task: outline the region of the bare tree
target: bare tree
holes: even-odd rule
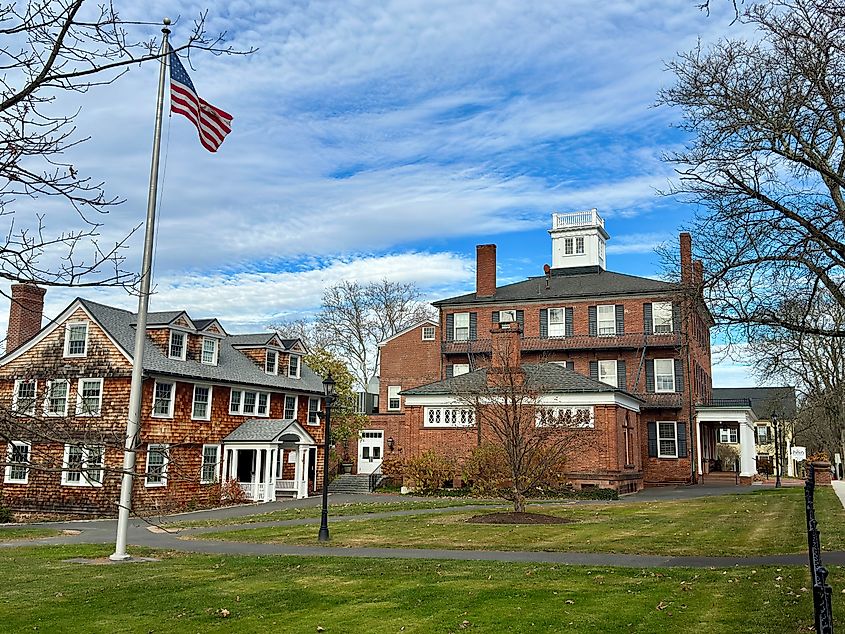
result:
[[[128,240],[128,235],[106,244],[100,241],[104,215],[122,199],[107,193],[104,182],[77,169],[67,156],[88,138],[76,128],[77,106],[66,106],[63,98],[114,82],[134,65],[159,59],[160,53],[156,38],[144,40],[137,33],[159,32],[155,24],[124,20],[110,1],[99,4],[84,0],[30,0],[4,3],[0,8],[0,198],[0,216],[7,221],[0,238],[0,278],[57,286],[95,286],[133,283],[134,275],[125,269],[122,251]],[[205,29],[205,12],[196,18],[184,43],[174,45],[175,50],[203,49],[215,53],[239,53],[224,43],[224,34],[210,36]],[[57,205],[76,213],[77,225],[65,218],[48,223],[48,208]]]
[[[756,40],[726,40],[682,54],[668,66],[676,76],[675,84],[659,93],[658,104],[679,107],[683,114],[682,128],[693,135],[685,150],[667,155],[666,160],[677,167],[678,180],[668,192],[701,208],[690,229],[695,236],[695,255],[704,262],[703,293],[717,322],[745,336],[753,326],[773,326],[796,332],[845,338],[843,326],[810,320],[807,313],[780,310],[782,298],[789,297],[808,309],[821,291],[845,308],[845,195],[845,14],[841,0],[769,0],[744,7],[738,21],[757,28]]]

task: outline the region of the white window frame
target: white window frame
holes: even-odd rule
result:
[[[617,334],[616,327],[616,308],[613,303],[608,305],[598,305],[596,308],[596,331],[599,336],[613,336]],[[606,314],[610,315],[609,319]]]
[[[209,421],[211,418],[211,414],[213,399],[213,386],[209,384],[194,384],[192,394],[191,419],[194,420]],[[208,389],[208,396],[206,404],[206,416],[196,416],[197,394],[197,389]]]
[[[516,309],[510,309],[506,310],[502,310],[498,311],[499,322],[502,323],[517,322],[517,313]]]
[[[78,380],[76,406],[76,415],[86,417],[97,417],[101,416],[104,390],[104,378],[88,377],[83,377]],[[99,385],[99,394],[98,403],[95,411],[85,412],[83,408],[83,384],[86,382],[97,382]]]
[[[473,408],[467,407],[424,407],[424,411],[423,426],[435,428],[466,427],[475,427],[475,412]]]
[[[174,413],[176,390],[176,383],[169,381],[161,381],[155,380],[153,388],[151,410],[151,417],[166,419],[173,418]],[[170,385],[170,397],[168,407],[168,412],[165,414],[156,412],[157,391],[159,385]]]
[[[212,484],[218,482],[220,479],[220,473],[222,461],[221,458],[221,446],[218,444],[203,444],[201,452],[200,481],[201,484]],[[211,466],[206,461],[206,448],[214,448],[216,452],[216,456],[214,466],[214,474],[212,479],[208,479],[204,477],[207,466]]]
[[[657,421],[655,424],[656,426],[657,446],[658,458],[678,458],[678,446],[677,425],[677,421]],[[672,441],[674,444],[674,453],[664,453],[662,450],[661,441]],[[671,425],[672,436],[665,436],[661,433],[662,425]]]
[[[600,360],[597,362],[598,368],[598,379],[599,381],[618,388],[618,365],[616,360]]]
[[[298,414],[298,395],[285,394],[283,401],[283,409],[282,413],[283,419],[288,420],[295,420]],[[288,399],[293,399],[293,416],[289,417],[287,416],[288,410],[287,406]]]
[[[309,397],[308,407],[307,424],[311,426],[320,426],[320,397]],[[312,408],[312,404],[316,401],[316,408]]]
[[[217,366],[218,363],[219,351],[219,342],[216,338],[210,337],[203,337],[200,358],[202,364]],[[213,358],[209,361],[206,360],[206,345],[209,343],[213,344],[213,348],[211,352]]]
[[[238,415],[260,417],[269,417],[270,403],[270,393],[268,392],[235,388],[231,388],[230,393],[229,413],[233,415]],[[254,394],[254,407],[252,411],[246,411],[244,406],[247,394]],[[266,398],[266,410],[263,414],[258,412],[262,395]],[[238,404],[234,407],[236,392],[238,395]]]
[[[577,428],[591,429],[595,427],[595,414],[593,406],[578,406],[572,407],[550,406],[539,406],[536,408],[535,421],[535,426],[540,428],[557,426],[559,423],[553,425],[546,422],[546,418],[550,416],[560,421],[561,417],[568,415],[573,417],[578,415],[581,412],[588,412],[589,416],[587,421],[574,426]]]
[[[270,349],[265,349],[265,357],[264,370],[266,374],[273,375],[278,375],[279,357],[278,351]]]
[[[24,441],[9,441],[7,444],[6,461],[6,465],[4,481],[7,484],[28,484],[29,469],[31,453],[31,443]],[[12,462],[13,453],[14,447],[26,447],[26,457],[25,462]],[[24,464],[24,478],[12,478],[12,470],[19,464]]]
[[[188,336],[186,332],[174,329],[170,330],[168,345],[168,358],[186,361],[186,356],[188,340]],[[181,355],[175,356],[173,354],[173,339],[174,335],[182,336],[182,342]]]
[[[453,341],[469,341],[470,337],[470,313],[468,312],[453,313]],[[459,331],[465,331],[465,336],[459,336]]]
[[[401,386],[395,385],[391,385],[387,387],[387,396],[388,404],[387,411],[401,411],[401,397],[399,393],[402,389]],[[393,406],[394,399],[396,402],[396,407]]]
[[[67,416],[70,390],[68,379],[54,379],[56,380],[47,381],[44,400],[44,415],[50,417],[62,417]],[[65,392],[64,407],[62,412],[50,412],[50,405],[52,388],[54,384],[65,384]]]
[[[105,447],[101,445],[77,445],[65,444],[64,449],[61,483],[62,486],[95,487],[102,487],[104,478]],[[70,451],[74,448],[79,449],[81,453],[81,459],[78,467],[79,479],[78,481],[71,480]],[[100,460],[98,467],[92,470],[91,463],[91,455],[99,455]],[[95,470],[99,473],[99,479],[92,477],[91,472]]]
[[[423,326],[421,330],[422,330],[421,335],[422,341],[431,341],[435,340],[436,330],[434,326]]]
[[[655,392],[658,393],[673,393],[676,391],[675,380],[675,359],[654,359],[654,370]],[[661,387],[660,382],[660,377],[668,377],[671,379],[671,389],[667,389],[667,387]],[[659,372],[658,367],[663,363],[669,363],[671,369],[669,373],[663,372]]]
[[[554,307],[547,309],[547,333],[548,337],[562,337],[566,336],[566,311],[565,307]],[[559,315],[559,319],[553,319],[553,313],[557,318]]]
[[[739,432],[738,427],[723,426],[719,428],[719,443],[730,444],[739,444]]]
[[[580,255],[585,253],[585,238],[581,236],[575,237],[575,254]]]
[[[64,352],[64,357],[69,358],[79,358],[87,356],[87,352],[89,333],[89,321],[75,321],[66,323],[65,331]],[[71,333],[74,327],[78,327],[80,326],[84,327],[85,331],[83,350],[81,353],[70,353]]]
[[[671,302],[652,302],[652,330],[653,334],[668,334],[673,332],[673,308]]]
[[[152,488],[163,487],[167,486],[168,475],[167,473],[170,460],[168,455],[169,445],[161,443],[152,443],[147,446],[146,454],[145,477],[145,487]],[[164,448],[158,453],[162,453],[163,457],[162,469],[159,481],[150,481],[150,456],[153,452],[153,448]]]
[[[564,238],[564,255],[574,255],[574,241],[572,237]]]
[[[453,378],[470,372],[469,364],[453,364]]]
[[[27,380],[15,379],[12,405],[12,410],[13,414],[21,416],[34,416],[37,409],[37,379]],[[19,391],[21,386],[30,384],[33,385],[33,392],[32,401],[29,408],[23,411],[18,411],[18,403],[20,399]]]
[[[290,354],[288,360],[288,378],[294,378],[299,379],[301,376],[301,371],[302,361],[299,355]],[[295,369],[292,370],[292,366],[295,359]]]

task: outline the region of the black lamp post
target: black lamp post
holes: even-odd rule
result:
[[[335,389],[335,382],[330,373],[323,382],[325,394],[325,419],[324,442],[324,469],[322,487],[322,504],[321,523],[319,531],[318,540],[324,542],[329,540],[328,519],[328,496],[329,462],[330,430],[330,419],[331,409],[336,398]]]
[[[780,443],[780,438],[777,415],[773,413],[771,419],[772,425],[774,429],[775,460],[776,478],[775,487],[777,488],[781,487],[781,466]]]

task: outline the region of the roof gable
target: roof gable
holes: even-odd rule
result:
[[[390,337],[376,344],[381,347],[389,342],[406,334],[418,328],[425,326],[432,326],[436,328],[439,327],[439,323],[430,319],[426,319],[415,323],[399,331]]]

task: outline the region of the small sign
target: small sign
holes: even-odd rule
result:
[[[800,446],[792,446],[791,449],[791,457],[793,460],[800,461],[806,460],[806,447]]]

